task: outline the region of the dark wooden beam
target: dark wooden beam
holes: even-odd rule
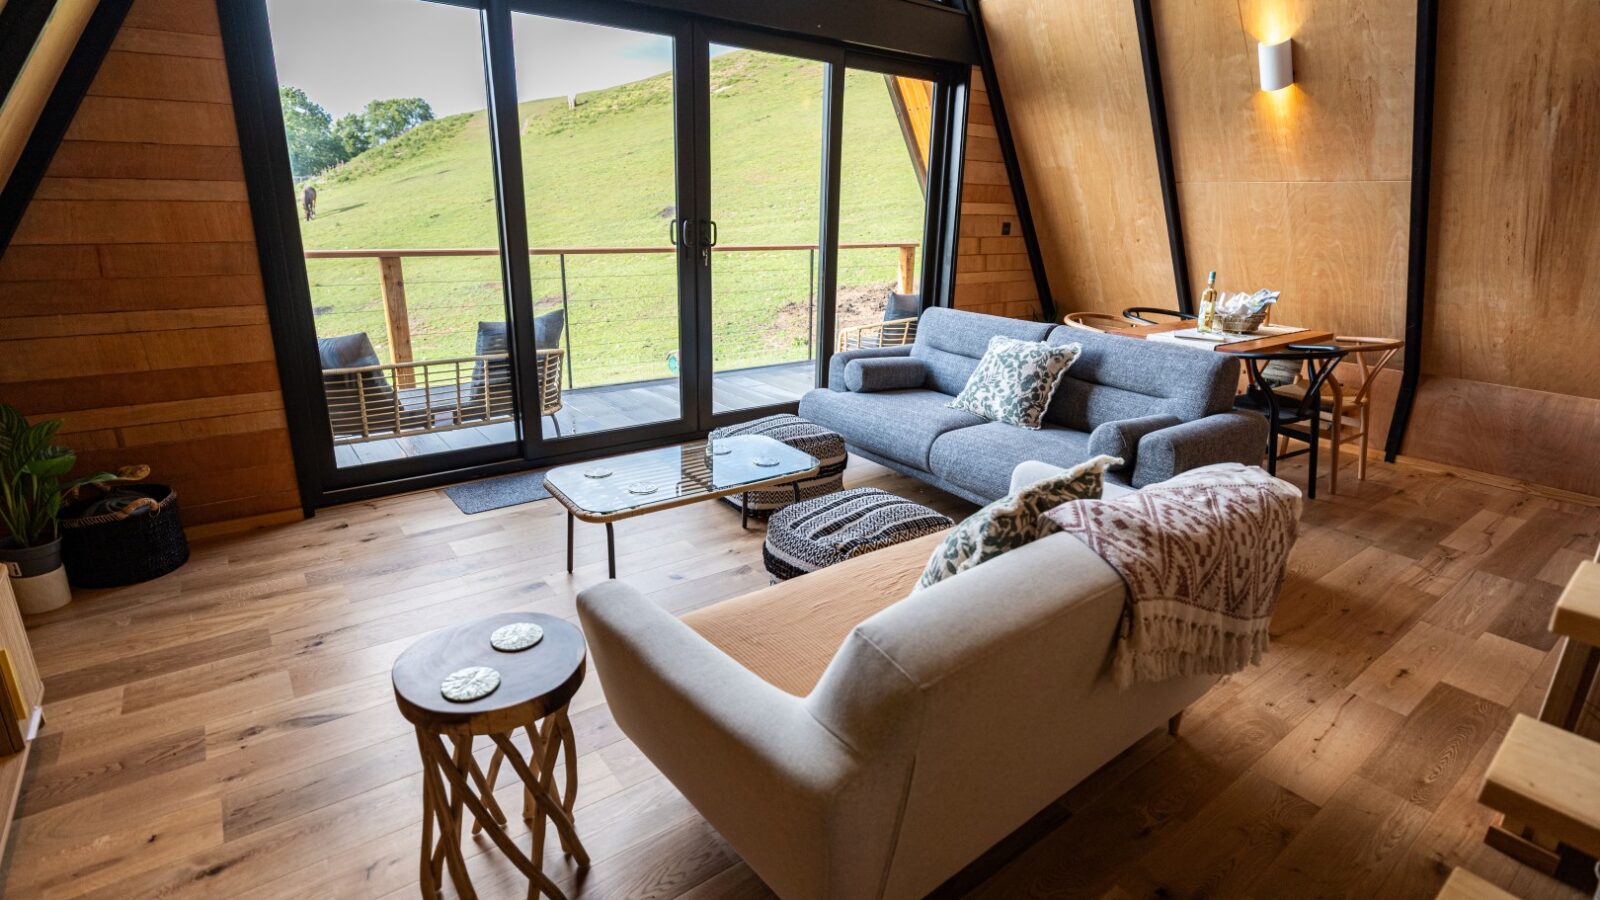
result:
[[[1154,143],[1173,268],[1178,309],[1186,313],[1194,313],[1194,306],[1174,165],[1153,11],[1150,0],[1133,0]]]
[[[1435,82],[1438,22],[1438,0],[1418,0],[1409,235],[1405,333],[1402,376],[1385,448],[1385,459],[1391,463],[1400,452],[1413,407],[1421,372],[1424,332]]]
[[[1018,215],[1018,221],[1040,298],[1042,321],[1053,322],[1057,321],[1057,310],[1050,287],[1014,141],[978,0],[971,0],[969,14],[982,72],[1004,162]]]
[[[133,0],[100,0],[85,27],[34,127],[10,176],[0,190],[0,258],[4,255],[24,214],[116,36]]]

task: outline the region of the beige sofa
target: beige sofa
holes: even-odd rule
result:
[[[1217,679],[1197,676],[1118,692],[1106,671],[1126,592],[1115,571],[1073,537],[1055,534],[913,595],[910,590],[941,534],[876,552],[676,619],[621,582],[608,581],[580,593],[579,612],[604,689],[619,726],[722,834],[771,888],[785,898],[916,898],[932,890],[1091,773],[1203,695]]]

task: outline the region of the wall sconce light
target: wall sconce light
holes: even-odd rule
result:
[[[1258,59],[1261,90],[1266,91],[1275,91],[1286,87],[1294,82],[1292,55],[1292,41],[1286,38],[1274,44],[1258,43]]]

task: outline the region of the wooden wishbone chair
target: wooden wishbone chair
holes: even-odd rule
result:
[[[1359,372],[1359,380],[1352,384],[1341,383],[1337,371],[1327,379],[1323,387],[1322,419],[1327,423],[1333,461],[1329,478],[1329,493],[1337,493],[1337,479],[1342,442],[1358,440],[1357,480],[1366,480],[1372,392],[1377,376],[1404,346],[1404,340],[1374,337],[1339,336],[1329,342],[1346,350],[1346,361],[1353,360]],[[1274,392],[1287,398],[1297,399],[1305,394],[1306,386],[1303,380],[1276,388]]]
[[[1063,322],[1067,326],[1080,329],[1101,332],[1118,332],[1132,327],[1140,323],[1118,315],[1096,312],[1071,312],[1064,317]]]

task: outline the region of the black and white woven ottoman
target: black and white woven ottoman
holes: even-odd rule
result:
[[[875,488],[856,488],[793,504],[771,516],[763,550],[764,565],[775,582],[792,578],[869,552],[942,531],[953,524],[951,519],[925,506]]]
[[[716,429],[710,432],[710,439],[743,435],[763,435],[818,458],[820,466],[818,474],[799,483],[799,496],[802,501],[836,492],[841,489],[848,456],[843,436],[801,417],[790,414],[779,414],[736,425]],[[766,519],[776,511],[794,503],[796,495],[793,486],[786,484],[778,488],[748,492],[748,510],[751,518]],[[723,499],[737,508],[741,507],[742,495],[734,494]]]

